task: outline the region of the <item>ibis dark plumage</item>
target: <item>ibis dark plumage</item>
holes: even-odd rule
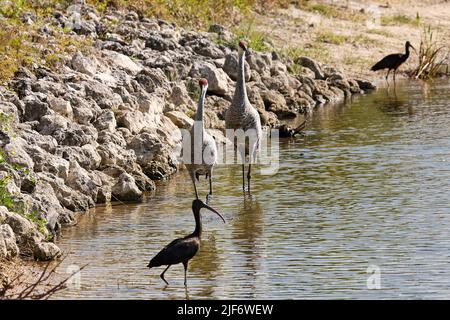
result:
[[[388,77],[391,70],[394,70],[394,76],[393,74],[394,83],[395,85],[395,79],[396,71],[399,67],[401,65],[409,58],[410,50],[408,49],[412,48],[414,51],[415,49],[408,40],[405,44],[405,53],[401,53],[393,54],[388,55],[378,62],[373,66],[372,66],[371,70],[374,71],[385,69],[389,69],[386,75],[386,80],[388,80]]]
[[[225,220],[221,214],[209,206],[204,204],[201,200],[197,199],[192,202],[192,208],[195,220],[195,228],[194,232],[187,236],[182,238],[175,239],[160,251],[155,257],[151,259],[148,265],[148,268],[159,267],[157,266],[167,265],[167,268],[162,272],[160,276],[163,281],[168,284],[164,277],[164,275],[171,265],[183,263],[184,267],[184,284],[186,285],[187,281],[186,280],[187,269],[189,260],[193,258],[199,250],[202,231],[202,224],[200,211],[203,207],[215,213],[225,222]]]

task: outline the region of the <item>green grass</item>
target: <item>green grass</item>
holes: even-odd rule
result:
[[[419,26],[420,24],[420,16],[418,15],[414,18],[401,14],[397,15],[391,16],[382,16],[380,21],[382,26],[406,25]]]
[[[224,45],[234,49],[238,49],[238,44],[240,40],[246,40],[250,49],[254,51],[268,51],[272,50],[272,47],[269,33],[254,30],[253,25],[254,21],[255,20],[251,19],[247,22],[233,28],[232,27],[233,37],[230,41],[225,41],[222,39],[220,39],[218,35],[213,39],[216,43]]]
[[[362,45],[372,47],[382,45],[382,43],[380,40],[371,38],[366,35],[362,34],[358,34],[358,35],[352,37],[350,40],[351,43],[354,44]]]
[[[287,55],[290,59],[294,60],[301,56],[306,56],[311,58],[316,59],[322,62],[329,62],[331,59],[331,53],[327,47],[320,43],[311,43],[313,44],[308,44],[304,46],[298,47],[289,47],[280,52],[281,56]]]
[[[346,35],[336,34],[330,31],[319,31],[316,36],[317,41],[325,43],[335,44],[336,45],[340,45],[348,41],[349,39]]]
[[[34,210],[30,210],[22,203],[18,202],[14,199],[14,195],[10,194],[8,190],[8,185],[12,179],[8,174],[0,179],[0,206],[5,206],[9,211],[17,213],[21,215],[27,219],[35,224],[40,232],[44,235],[48,233],[46,226],[46,219],[42,217],[39,217],[38,211]],[[2,152],[0,152],[0,163],[6,163],[6,159]],[[17,170],[16,168],[13,169]]]
[[[370,34],[375,34],[387,37],[393,37],[393,35],[390,31],[383,29],[370,29],[366,31],[366,32]]]
[[[343,8],[336,6],[321,3],[306,1],[300,1],[299,7],[303,10],[311,12],[314,12],[329,18],[334,18],[351,21],[358,22],[362,22],[366,19],[366,15],[358,11],[347,8]]]
[[[211,23],[219,23],[231,26],[238,19],[251,13],[253,9],[258,8],[270,9],[274,7],[285,6],[287,2],[286,0],[87,0],[87,2],[93,5],[100,11],[104,11],[108,8],[124,9],[125,8],[135,10],[140,16],[152,16],[171,21],[174,21],[185,27],[194,27],[203,29],[207,29]]]
[[[41,1],[31,0],[16,0],[3,2],[0,8],[0,14],[2,17],[2,28],[0,28],[0,84],[5,84],[8,80],[12,78],[20,66],[29,66],[35,63],[43,64],[53,68],[59,67],[60,58],[62,54],[72,53],[77,50],[81,50],[93,43],[83,36],[74,36],[67,34],[67,30],[50,26],[55,33],[56,42],[50,42],[44,37],[37,36],[39,28],[48,23],[48,19],[55,10],[63,8],[69,3],[64,0]],[[21,16],[26,12],[33,12],[36,16],[36,21],[31,26],[21,21]],[[41,50],[46,47],[46,51]]]

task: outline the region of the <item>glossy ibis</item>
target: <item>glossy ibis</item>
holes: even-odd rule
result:
[[[195,199],[192,204],[192,208],[196,224],[194,232],[185,237],[176,239],[174,240],[160,251],[155,257],[151,259],[147,267],[150,268],[166,265],[168,266],[160,275],[161,279],[168,285],[169,283],[165,280],[164,275],[171,265],[183,263],[184,267],[184,284],[187,285],[186,277],[187,269],[189,260],[193,258],[199,250],[202,231],[202,224],[200,212],[200,208],[205,208],[215,213],[225,222],[225,220],[222,215],[215,210],[198,199]]]
[[[238,69],[238,73],[234,95],[232,102],[225,115],[225,125],[226,129],[232,129],[237,136],[240,131],[248,137],[248,145],[246,142],[246,138],[237,139],[238,143],[238,147],[240,151],[242,159],[242,177],[243,181],[242,186],[245,192],[245,161],[247,154],[249,157],[249,163],[247,176],[248,184],[248,190],[250,193],[251,166],[252,161],[256,160],[256,157],[259,150],[262,133],[260,116],[258,112],[251,104],[247,95],[245,81],[245,58],[248,51],[246,42],[242,40],[239,43],[238,54],[239,60]]]
[[[388,79],[388,77],[391,70],[394,70],[394,76],[393,74],[394,84],[395,86],[395,79],[396,71],[402,63],[403,64],[408,58],[410,53],[409,48],[415,49],[408,40],[405,44],[405,53],[403,53],[391,54],[386,56],[381,60],[371,67],[371,70],[374,71],[385,69],[389,69],[386,75],[386,82]]]
[[[199,175],[205,175],[209,180],[209,185],[210,189],[207,199],[212,195],[212,170],[217,158],[217,149],[214,138],[205,131],[203,119],[205,98],[208,86],[208,81],[205,79],[200,79],[199,82],[201,92],[195,117],[195,121],[190,131],[190,144],[191,148],[189,161],[185,165],[190,174],[194,187],[196,197],[198,200],[198,194],[196,185],[196,181],[199,181]]]

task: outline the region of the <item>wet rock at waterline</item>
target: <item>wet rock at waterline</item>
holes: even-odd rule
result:
[[[51,70],[35,61],[27,68],[21,67],[6,87],[0,86],[0,111],[2,126],[0,133],[0,176],[4,190],[9,193],[8,208],[0,207],[0,257],[10,258],[18,254],[46,260],[59,256],[58,247],[47,240],[57,239],[61,224],[74,223],[74,213],[87,210],[98,203],[142,200],[145,191],[155,189],[155,180],[166,179],[179,170],[180,165],[181,129],[189,129],[192,124],[198,100],[198,77],[206,77],[210,83],[205,104],[204,125],[213,132],[217,141],[223,141],[224,115],[233,97],[238,65],[237,52],[232,45],[216,44],[217,36],[222,42],[234,39],[231,32],[219,25],[213,25],[207,33],[188,31],[160,21],[140,18],[137,13],[116,11],[103,15],[94,14],[95,10],[83,2],[79,2],[79,23],[73,27],[68,13],[59,13],[49,18],[49,23],[64,32],[63,28],[70,27],[72,31],[68,36],[77,40],[88,35],[93,41],[91,48],[62,56],[60,69]],[[373,84],[362,80],[346,79],[339,71],[306,57],[295,60],[301,71],[297,74],[287,72],[295,69],[283,62],[275,53],[253,52],[245,62],[248,97],[260,114],[262,124],[268,127],[279,127],[281,120],[309,112],[318,104],[339,101],[354,94],[373,89]],[[55,41],[58,30],[47,32],[43,27],[42,31],[50,42]],[[110,23],[111,18],[125,23]]]

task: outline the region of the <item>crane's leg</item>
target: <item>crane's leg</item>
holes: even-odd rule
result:
[[[389,84],[388,77],[391,69],[388,69],[388,71],[385,78],[388,85],[389,87]]]
[[[242,189],[245,193],[245,161],[246,157],[245,150],[245,143],[242,147],[242,145],[239,146],[239,151],[241,156],[242,164]]]
[[[245,190],[245,166],[243,162],[242,167],[242,186],[244,192]]]
[[[187,286],[187,275],[188,261],[184,261],[183,263],[184,267],[184,285]]]
[[[210,174],[209,179],[209,184],[210,190],[209,194],[211,197],[213,193],[212,190],[212,179]]]
[[[206,203],[207,205],[209,201],[212,197],[212,170],[207,174],[206,175],[206,176],[209,180],[209,193],[206,197]]]
[[[170,284],[165,280],[164,275],[167,270],[168,270],[171,265],[168,265],[166,269],[162,272],[160,276],[163,281],[168,285]]]
[[[396,85],[396,69],[394,69],[393,79],[394,81],[394,89]]]
[[[251,159],[252,159],[250,155],[249,158],[249,165],[247,175],[248,186],[248,190],[249,194],[251,190],[251,185],[250,180],[251,182]]]

